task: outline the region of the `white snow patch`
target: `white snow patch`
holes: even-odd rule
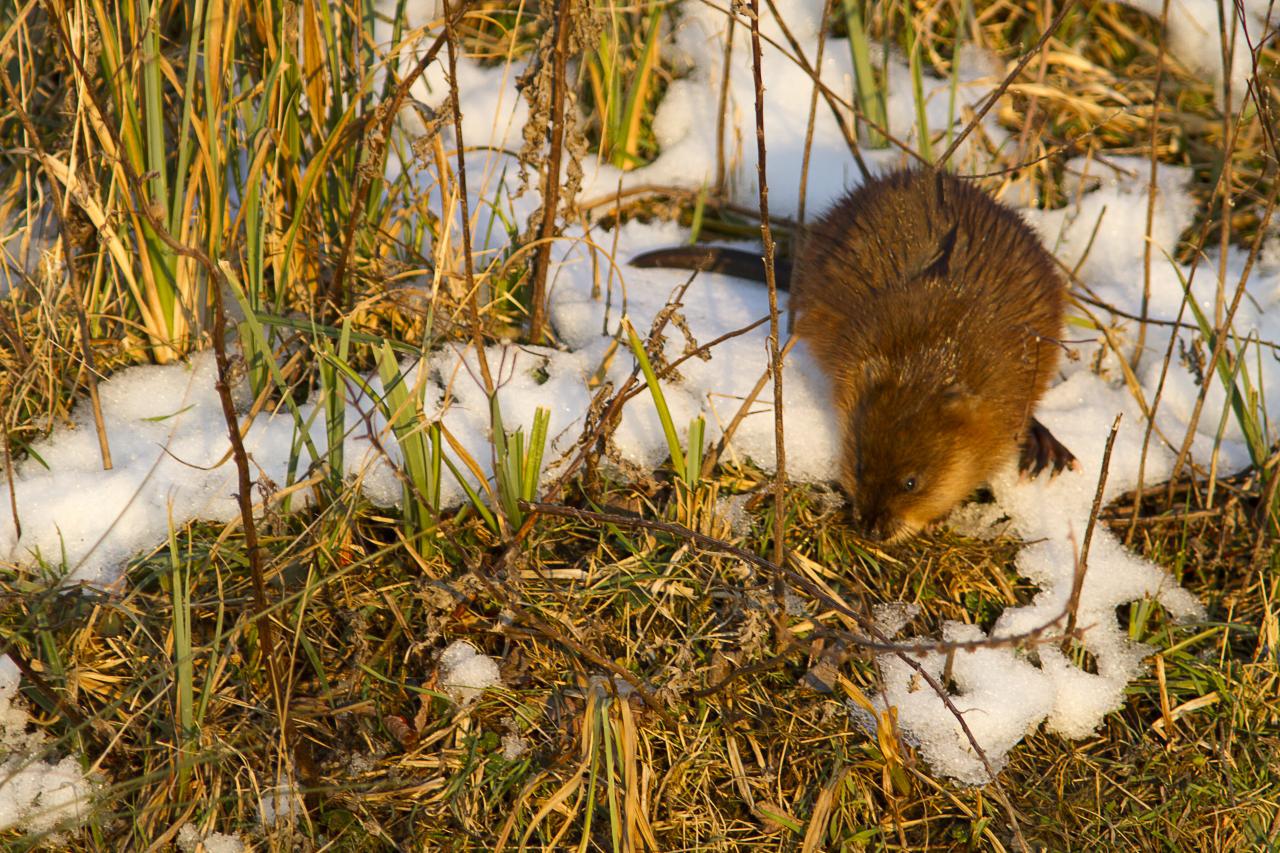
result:
[[[204,853],[242,853],[245,849],[244,843],[236,836],[215,832],[205,835],[201,833],[195,824],[189,822],[180,827],[176,840],[178,848],[184,853],[197,853],[198,847],[202,844]]]
[[[450,644],[441,654],[439,662],[439,686],[460,705],[470,705],[488,688],[502,686],[498,665],[496,661],[480,652],[468,641],[458,640]]]
[[[281,772],[277,778],[277,783],[268,790],[264,791],[259,798],[259,822],[265,828],[270,828],[280,822],[287,822],[302,814],[303,807],[300,801],[300,794],[287,774]]]
[[[1009,751],[1053,710],[1055,695],[1043,672],[1010,648],[995,647],[955,653],[950,672],[958,691],[948,697],[988,757],[997,773],[1003,765]],[[886,689],[878,701],[879,707],[896,706],[899,725],[913,738],[932,767],[968,783],[984,783],[990,779],[954,714],[910,665],[895,655],[887,654],[878,658]],[[952,643],[983,639],[980,627],[951,622],[944,626],[943,639]],[[916,657],[923,670],[939,682],[943,680],[947,654],[932,652]]]
[[[66,567],[68,580],[113,584],[130,556],[163,543],[170,523],[235,518],[235,481],[210,358],[198,355],[191,364],[126,370],[100,386],[116,468],[103,472],[88,409],[33,448],[49,467],[32,458],[20,464],[13,485],[23,526],[20,539],[7,512],[0,522],[0,559],[29,564],[38,558]],[[506,429],[530,428],[537,405],[552,410],[546,479],[579,436],[597,375],[617,387],[634,369],[626,345],[608,355],[624,314],[644,333],[686,273],[632,269],[624,261],[645,249],[683,243],[689,234],[676,226],[629,223],[613,234],[577,224],[556,243],[549,313],[561,349],[495,344],[484,351],[500,382],[499,400]],[[1116,622],[1114,607],[1151,596],[1178,618],[1196,618],[1200,606],[1169,577],[1098,528],[1094,534],[1079,615],[1085,646],[1097,662],[1097,674],[1083,672],[1047,645],[1033,657],[1007,647],[955,655],[953,700],[997,768],[1020,738],[1042,722],[1070,737],[1085,737],[1122,699],[1124,685],[1139,671],[1145,650],[1129,641]],[[1083,470],[1024,483],[1009,471],[992,483],[998,503],[973,521],[977,529],[1003,519],[1031,544],[1018,556],[1018,569],[1042,589],[1031,605],[1004,612],[991,634],[1004,637],[1038,627],[1059,614],[1068,593],[1108,430],[1116,412],[1125,413],[1108,477],[1108,496],[1135,485],[1145,425],[1113,355],[1101,358],[1095,332],[1073,324],[1065,334],[1074,353],[1038,415],[1080,458]],[[1109,158],[1119,169],[1094,163],[1071,207],[1024,213],[1066,265],[1075,266],[1093,241],[1079,275],[1098,298],[1131,315],[1141,312],[1147,201],[1147,162]],[[656,118],[662,153],[652,165],[626,173],[588,162],[583,197],[610,197],[618,189],[658,182],[697,189],[707,183],[715,165],[715,126],[725,16],[705,4],[683,3],[672,41],[691,72],[671,84]],[[521,65],[483,67],[463,57],[458,70],[473,196],[473,230],[482,254],[505,250],[506,230],[485,227],[496,203],[519,225],[537,205],[536,190],[515,198],[518,181],[509,151],[518,148],[527,113],[514,88]],[[764,326],[721,343],[710,361],[691,359],[663,387],[682,437],[692,416],[707,418],[707,441],[715,441],[767,366]],[[1176,318],[1187,278],[1197,304],[1212,311],[1220,263],[1231,290],[1244,268],[1245,252],[1207,253],[1195,274],[1165,257],[1194,212],[1182,172],[1162,165],[1152,234],[1150,315],[1165,322]],[[401,365],[428,418],[439,418],[488,478],[493,478],[488,404],[478,381],[477,352],[450,347]],[[766,111],[772,208],[779,215],[796,212],[811,81],[774,47],[765,47]],[[800,481],[832,479],[839,445],[827,380],[801,346],[785,364],[788,473]],[[952,714],[904,668],[885,659],[885,700],[898,706],[903,730],[918,739],[936,772],[975,782],[987,778]],[[1272,423],[1280,416],[1280,363],[1261,341],[1280,341],[1280,251],[1272,244],[1253,271],[1236,322],[1250,376],[1265,391]],[[344,472],[377,504],[400,501],[397,443],[369,395],[348,388]],[[684,298],[681,312],[699,345],[768,316],[764,288],[716,275],[699,275]],[[754,110],[744,26],[735,35],[726,144],[735,200],[755,204]],[[1200,388],[1194,364],[1180,357],[1193,338],[1180,330],[1143,476],[1149,484],[1168,476],[1173,458],[1164,441],[1180,442]],[[286,462],[300,438],[288,413],[264,413],[245,436],[257,480],[283,487],[307,477],[313,460],[304,448],[292,476]],[[808,209],[815,212],[859,180],[838,129],[820,101],[808,178]],[[643,393],[625,406],[613,447],[621,460],[650,468],[664,463],[668,450],[651,403]],[[774,464],[771,386],[767,383],[727,452],[769,470]],[[496,680],[496,664],[463,642],[445,651],[459,657],[458,702]],[[915,119],[905,62],[890,55],[890,130],[905,135]],[[822,0],[782,0],[777,7],[809,56],[813,56]],[[1151,326],[1135,373],[1146,400],[1154,398],[1170,327]],[[960,102],[976,103],[996,82],[987,59],[974,51],[962,57]],[[1225,397],[1214,375],[1191,451],[1204,460],[1213,448]],[[821,78],[841,93],[851,88],[848,45],[832,39],[825,52]],[[1201,0],[1171,2],[1171,43],[1183,44],[1190,21],[1216,29]],[[947,81],[925,79],[930,128],[942,134],[949,119]],[[1228,417],[1220,451],[1223,471],[1250,461],[1234,419]],[[438,62],[413,96],[431,107],[442,104],[448,91]],[[413,169],[434,214],[446,216],[429,168],[394,161],[392,169]],[[1130,358],[1137,343],[1136,324],[1099,310]],[[319,455],[326,453],[323,416],[307,403],[301,411]],[[463,490],[445,473],[441,501],[449,508],[463,500]],[[672,324],[667,331],[666,357],[676,359],[688,344]],[[440,11],[429,2],[410,4],[411,29]],[[867,153],[875,170],[901,162],[894,153]],[[982,129],[998,145],[1008,138],[991,115]],[[1202,39],[1200,61],[1210,68],[1217,36]],[[978,638],[974,627],[947,626],[945,638]],[[762,29],[785,45],[773,16],[764,15]],[[420,39],[400,57],[402,71],[424,44]],[[280,810],[270,794],[263,801],[263,821]],[[442,659],[442,684],[452,683],[454,665]],[[1248,2],[1246,23],[1257,20],[1259,4]],[[922,662],[932,673],[940,663],[927,654]],[[616,267],[606,256],[616,244]]]
[[[1226,60],[1223,55],[1221,33],[1226,30],[1229,42],[1235,41],[1228,68],[1232,86],[1231,109],[1238,109],[1244,100],[1252,70],[1252,50],[1259,48],[1280,17],[1280,6],[1269,0],[1239,0],[1223,3],[1218,0],[1168,0],[1167,23],[1170,55],[1186,65],[1191,72],[1208,75],[1214,81],[1219,105],[1223,104]],[[1160,21],[1166,0],[1118,0],[1124,4],[1139,10]],[[1272,17],[1269,25],[1267,17],[1269,9]]]
[[[62,825],[82,820],[88,813],[94,786],[85,776],[77,760],[69,756],[56,761],[49,759],[47,738],[33,727],[33,721],[17,699],[19,672],[13,661],[7,656],[0,656],[0,832],[13,829],[39,834],[53,831]]]

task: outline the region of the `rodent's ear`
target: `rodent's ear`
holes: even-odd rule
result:
[[[958,225],[954,225],[942,236],[935,253],[923,267],[922,275],[940,278],[944,278],[948,275],[950,258],[955,243]]]

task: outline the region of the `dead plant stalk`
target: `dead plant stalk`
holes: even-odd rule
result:
[[[447,49],[451,105],[455,134],[458,188],[463,246],[463,259],[466,278],[467,300],[471,335],[486,393],[491,396],[495,393],[494,383],[484,348],[479,305],[479,295],[474,274],[464,141],[462,129],[462,119],[457,77],[458,36],[456,29],[456,16],[452,13],[450,0],[444,0],[443,6],[446,19]],[[460,15],[467,5],[466,0],[461,0],[458,7]]]
[[[1087,569],[1088,554],[1093,533],[1102,505],[1106,480],[1108,476],[1112,451],[1122,418],[1122,413],[1118,413],[1112,424],[1105,446],[1097,485],[1075,572],[1067,609],[1068,620],[1061,647],[1064,654],[1068,653],[1071,643],[1075,637],[1079,602]]]
[[[764,123],[764,89],[762,77],[762,59],[759,26],[759,0],[752,0],[750,10],[750,24],[752,51],[752,67],[755,101],[755,124],[757,144],[757,172],[760,221],[766,282],[768,289],[770,325],[768,343],[773,383],[773,401],[776,466],[774,486],[774,562],[781,566],[786,564],[785,541],[785,499],[786,465],[784,430],[782,356],[780,345],[779,318],[775,261],[775,248],[769,218],[767,171],[767,152]],[[780,590],[781,576],[775,580]]]
[[[556,228],[556,216],[559,205],[560,177],[566,127],[569,121],[565,109],[569,44],[569,35],[572,30],[575,0],[562,0],[555,12],[555,43],[553,53],[552,88],[549,121],[550,125],[550,143],[548,159],[542,182],[542,220],[539,231],[540,244],[534,259],[530,308],[529,339],[534,345],[543,342],[545,320],[546,282],[550,264],[550,253]]]

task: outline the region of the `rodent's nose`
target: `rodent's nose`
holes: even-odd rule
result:
[[[874,508],[866,508],[858,514],[858,525],[863,534],[869,539],[881,541],[887,538],[889,531],[892,526],[891,520],[888,514],[882,510]]]

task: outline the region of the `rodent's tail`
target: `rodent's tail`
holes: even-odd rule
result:
[[[630,260],[629,265],[648,268],[667,268],[716,272],[760,282],[766,281],[764,260],[761,255],[737,249],[700,246],[685,246],[642,253]],[[775,278],[779,289],[788,289],[791,277],[791,262],[775,258]]]

